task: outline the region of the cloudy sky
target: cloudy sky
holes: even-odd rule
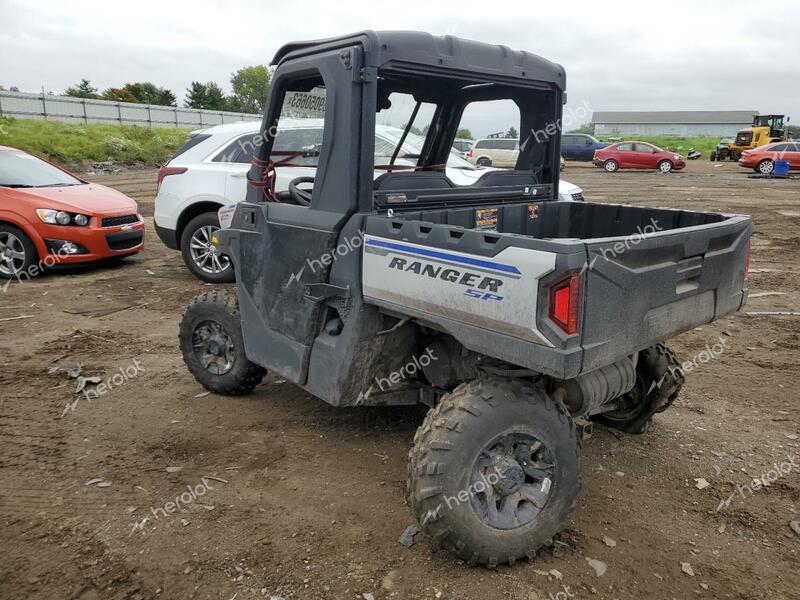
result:
[[[792,115],[792,123],[800,123],[800,3],[790,1],[765,3],[729,1],[712,6],[698,0],[687,2],[514,2],[441,2],[410,0],[395,2],[332,0],[261,1],[251,0],[138,1],[134,3],[93,0],[60,1],[0,0],[0,84],[35,92],[43,89],[57,93],[85,77],[101,90],[133,81],[150,81],[173,90],[181,101],[191,80],[216,81],[228,90],[231,72],[243,66],[268,62],[277,48],[287,41],[328,37],[362,29],[413,29],[470,38],[534,52],[562,64],[566,68],[570,111],[584,105],[594,110],[751,110]]]

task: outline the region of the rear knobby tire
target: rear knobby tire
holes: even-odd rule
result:
[[[610,427],[634,434],[642,434],[648,430],[654,414],[664,412],[677,398],[685,381],[685,377],[680,362],[673,351],[663,344],[658,344],[640,352],[637,364],[637,377],[635,387],[621,399],[621,409],[595,416],[594,420]]]
[[[242,395],[251,392],[264,378],[266,370],[248,360],[246,355],[236,294],[217,290],[211,290],[196,296],[184,313],[180,324],[179,335],[180,346],[184,361],[192,375],[208,390],[227,395]],[[213,340],[207,341],[209,333],[213,333]]]
[[[489,378],[466,383],[442,398],[436,408],[431,409],[416,434],[409,456],[408,501],[421,527],[438,546],[453,553],[471,565],[494,566],[505,563],[511,564],[523,557],[533,558],[540,547],[551,544],[553,536],[562,529],[577,500],[580,488],[580,440],[574,423],[563,405],[523,381]],[[485,451],[499,438],[506,440],[509,436],[534,438],[542,443],[538,454],[528,453],[529,461],[512,462],[516,469],[526,469],[522,475],[525,489],[549,490],[539,509],[523,500],[518,506],[520,520],[531,519],[519,526],[516,514],[511,527],[501,528],[489,524],[486,511],[482,516],[475,503],[488,507],[488,494],[481,494],[473,476],[475,466],[483,463],[489,454]],[[514,483],[519,473],[512,470],[499,479],[503,485]],[[495,498],[514,493],[513,489],[499,491],[492,489]],[[514,497],[506,496],[498,503],[501,508]],[[508,470],[509,461],[498,463]],[[460,493],[466,499],[456,502]],[[524,450],[516,456],[526,456]]]

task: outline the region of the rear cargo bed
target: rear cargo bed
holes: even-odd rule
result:
[[[752,223],[747,216],[615,205],[568,202],[547,202],[528,204],[406,212],[392,216],[367,216],[363,272],[364,296],[377,305],[406,313],[449,332],[471,349],[564,379],[597,368],[689,329],[740,309],[746,298],[745,266]],[[580,329],[576,335],[566,335],[548,319],[548,287],[574,273],[581,273]],[[442,281],[439,268],[448,264],[490,275],[500,283],[445,272],[452,280]],[[483,294],[493,285],[496,294]]]

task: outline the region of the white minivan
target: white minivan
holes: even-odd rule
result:
[[[192,133],[191,137],[159,172],[154,218],[156,232],[164,244],[175,250],[180,250],[189,270],[203,281],[215,283],[234,281],[234,272],[227,257],[217,252],[211,236],[219,229],[218,211],[221,207],[245,200],[247,189],[247,175],[254,153],[261,143],[260,122],[241,122],[213,127]],[[322,144],[323,119],[282,119],[272,151],[290,151]],[[402,135],[402,129],[381,125],[376,125],[375,165],[389,164]],[[452,152],[446,167],[447,177],[456,185],[471,185],[486,172],[486,168],[476,167]],[[302,163],[315,164],[316,158],[292,157],[293,166],[277,168],[276,191],[285,191],[293,179],[300,177],[313,177],[316,169]],[[393,164],[413,166],[423,144],[423,138],[409,132]],[[559,185],[560,200],[581,201],[583,197],[581,188],[562,180]],[[376,170],[375,177],[384,172]]]

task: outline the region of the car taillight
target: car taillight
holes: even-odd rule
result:
[[[473,154],[473,150],[471,147],[466,154],[467,158],[472,158]]]
[[[574,274],[567,279],[560,282],[551,287],[549,291],[549,318],[554,322],[568,335],[572,335],[578,332],[580,288],[580,274]]]
[[[170,167],[166,166],[159,169],[157,180],[157,187],[161,187],[160,186],[164,178],[168,176],[177,174],[181,174],[187,171],[187,167]]]
[[[747,280],[749,276],[750,265],[751,255],[751,240],[748,240],[747,244],[746,255],[745,267],[744,272],[744,279]]]

